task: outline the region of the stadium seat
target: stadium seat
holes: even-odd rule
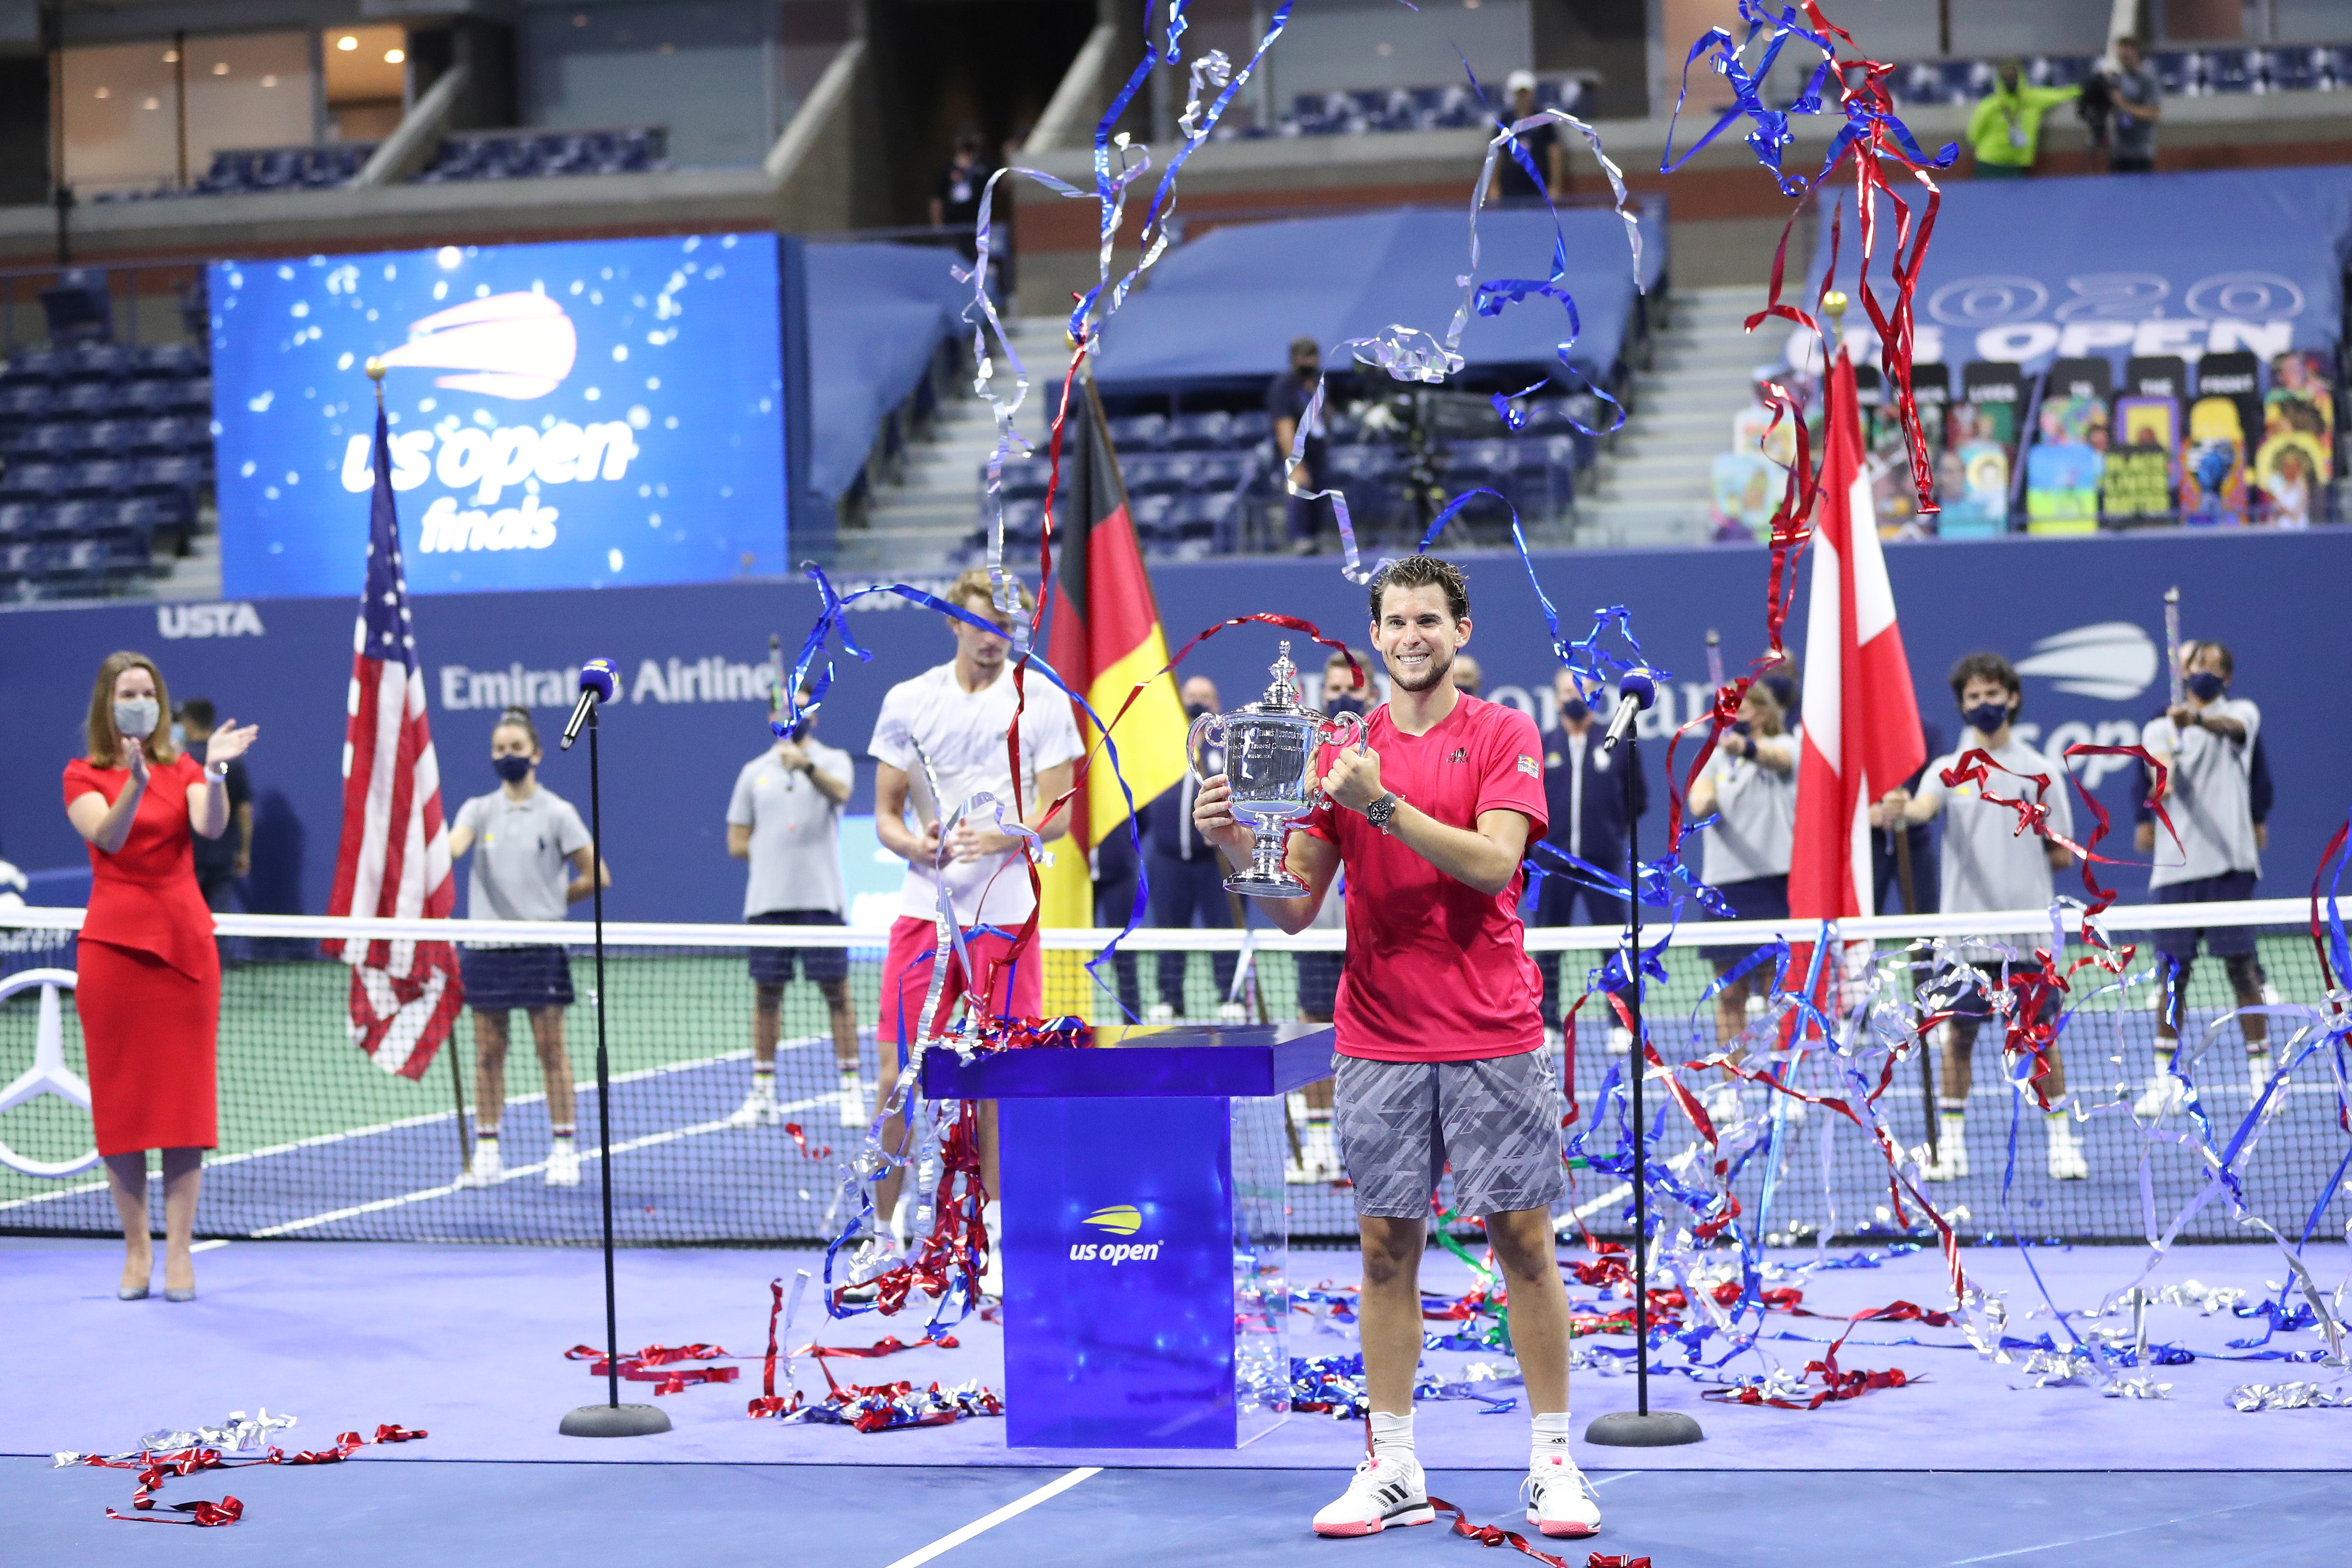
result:
[[[2275,90],[2336,90],[2340,86],[2343,59],[2341,53],[2334,47],[2323,46],[2279,48],[2270,51],[2269,72],[2271,86]]]
[[[107,342],[94,342],[79,344],[61,352],[60,370],[62,378],[69,382],[113,382],[127,374],[136,362],[136,351],[126,345]]]
[[[46,547],[36,543],[21,542],[0,546],[0,583],[22,583],[41,577],[47,552]]]
[[[9,502],[0,505],[0,543],[18,542],[37,537],[46,524],[45,508],[39,504],[26,502]]]
[[[45,423],[33,425],[13,425],[0,428],[0,450],[12,461],[48,459],[62,460],[73,453],[81,426],[65,423]]]
[[[1176,537],[1173,519],[1185,499],[1174,495],[1162,493],[1130,497],[1129,514],[1139,538],[1148,542],[1171,540]]]
[[[47,411],[53,395],[52,387],[45,381],[24,381],[0,386],[0,420],[36,419]]]
[[[2210,51],[2206,57],[2205,81],[2207,90],[2215,94],[2261,92],[2269,90],[2264,54],[2259,49],[2225,48]]]
[[[136,437],[143,427],[141,423],[118,419],[106,419],[73,426],[76,436],[72,450],[79,456],[95,458],[134,450]]]
[[[167,384],[172,389],[169,409],[176,412],[211,414],[213,384],[208,375],[182,378]]]
[[[207,370],[207,362],[203,346],[193,342],[150,345],[138,352],[138,363],[149,372],[173,376],[202,375]]]
[[[1154,451],[1164,447],[1169,422],[1165,415],[1151,413],[1125,416],[1108,421],[1109,433],[1115,449],[1122,453]]]
[[[12,384],[26,382],[52,382],[62,378],[66,356],[63,351],[52,348],[36,348],[19,351],[9,358],[5,379]]]
[[[2148,58],[2147,64],[2157,76],[2163,94],[2168,97],[2198,96],[2204,92],[2202,56],[2193,51],[2159,51]]]
[[[135,466],[122,463],[102,466],[126,470],[126,479],[119,488],[138,494],[168,496],[191,490],[209,478],[209,461],[194,457],[181,456],[141,459]],[[102,465],[84,465],[94,468]]]
[[[111,412],[115,406],[116,388],[112,382],[93,380],[68,384],[60,388],[53,402],[51,411],[54,415],[88,419],[100,417]]]
[[[117,458],[75,463],[65,470],[62,489],[68,498],[101,498],[124,493],[131,489],[137,475],[133,463]],[[187,459],[163,459],[184,462]]]
[[[4,473],[0,473],[0,500],[25,500],[45,503],[53,500],[62,491],[65,481],[65,468],[55,463],[11,463]]]
[[[1006,500],[1041,498],[1046,493],[1051,474],[1051,459],[1045,457],[1033,457],[1028,458],[1012,458],[1006,462],[1002,472],[1002,494]],[[986,465],[984,461],[981,468],[981,481],[984,489],[986,478]]]
[[[194,521],[193,506],[185,491],[164,495],[135,495],[112,503],[113,512],[105,525],[108,531],[147,537],[160,530],[187,527]]]
[[[1222,411],[1212,411],[1181,416],[1170,421],[1167,427],[1165,444],[1168,449],[1192,451],[1222,449],[1231,444],[1232,414]]]
[[[1232,493],[1256,472],[1259,464],[1256,454],[1229,453],[1204,455],[1194,466],[1188,489],[1198,493]]]
[[[1125,465],[1125,476],[1129,494],[1178,494],[1192,487],[1198,460],[1188,457],[1171,454],[1140,457]]]
[[[119,389],[114,411],[129,416],[153,416],[162,415],[173,407],[180,395],[178,382],[173,379],[147,378],[126,383]]]
[[[46,510],[39,532],[40,537],[55,540],[68,540],[94,536],[102,531],[112,520],[113,503],[91,500],[69,500]]]
[[[1272,426],[1272,416],[1265,409],[1251,409],[1234,414],[1227,441],[1234,448],[1250,447],[1270,439]]]
[[[1212,542],[1221,550],[1229,551],[1234,547],[1234,526],[1239,513],[1240,503],[1231,492],[1217,492],[1188,497],[1175,511],[1172,521],[1178,539]]]

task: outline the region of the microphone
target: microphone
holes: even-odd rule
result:
[[[587,661],[582,668],[579,679],[580,695],[562,735],[560,750],[570,750],[597,703],[613,699],[617,689],[617,671],[608,659],[597,658]]]
[[[1637,668],[1624,672],[1618,680],[1619,700],[1602,744],[1603,752],[1612,751],[1620,740],[1631,731],[1637,714],[1652,707],[1655,695],[1655,682],[1652,670]]]

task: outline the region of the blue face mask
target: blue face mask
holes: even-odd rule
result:
[[[532,763],[528,756],[509,753],[493,757],[493,766],[499,777],[508,784],[520,783],[531,773]]]
[[[2210,671],[2198,671],[2187,677],[2185,683],[2188,692],[2202,702],[2210,702],[2220,698],[2227,688],[2223,677]]]
[[[1988,736],[1996,732],[2009,721],[2011,710],[2006,703],[1981,703],[1966,710],[1962,716],[1971,727]]]
[[[1588,717],[1591,711],[1587,703],[1580,697],[1572,697],[1559,706],[1560,718],[1569,722],[1580,722]]]

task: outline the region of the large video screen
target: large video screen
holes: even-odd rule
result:
[[[777,245],[773,235],[721,235],[463,247],[213,264],[209,283],[224,592],[233,599],[357,593],[362,581],[370,508],[374,397],[364,366],[380,356],[407,584],[414,593],[691,583],[782,574],[787,567],[786,468]]]

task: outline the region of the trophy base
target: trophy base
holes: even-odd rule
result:
[[[1245,897],[1290,899],[1307,896],[1310,890],[1303,881],[1283,871],[1267,875],[1252,870],[1234,873],[1224,881],[1225,890]]]

